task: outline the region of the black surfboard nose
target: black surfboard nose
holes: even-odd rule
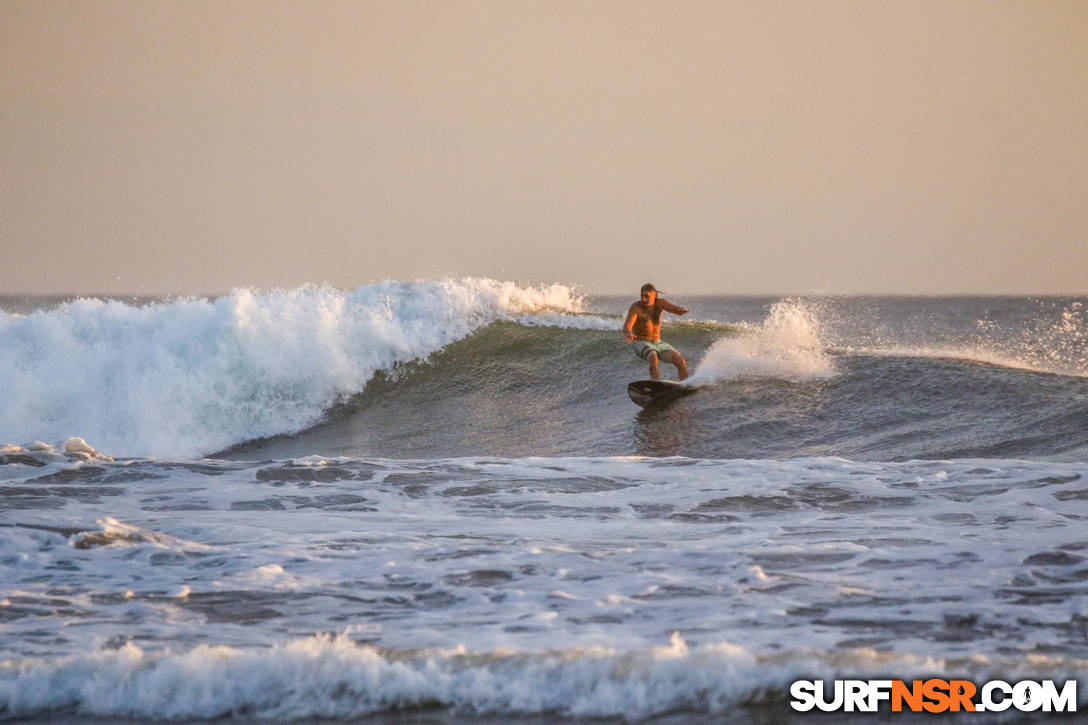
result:
[[[628,394],[632,401],[642,407],[667,403],[690,394],[696,389],[673,381],[651,380],[641,380],[628,383]]]

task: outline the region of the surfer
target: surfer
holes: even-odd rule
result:
[[[670,345],[660,339],[661,316],[664,310],[680,316],[690,311],[661,298],[654,284],[648,283],[642,286],[640,300],[633,303],[629,308],[623,329],[626,343],[635,343],[634,353],[649,363],[649,371],[652,379],[659,379],[659,359],[676,366],[679,380],[683,380],[688,377],[685,358]]]

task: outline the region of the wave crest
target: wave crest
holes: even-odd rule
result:
[[[53,310],[24,315],[0,314],[0,385],[9,399],[0,413],[0,440],[62,440],[75,433],[124,455],[196,458],[252,438],[292,433],[316,424],[331,405],[360,391],[376,371],[425,357],[493,321],[520,317],[577,315],[583,312],[583,300],[569,287],[558,284],[535,286],[478,278],[454,280],[380,283],[345,291],[313,285],[267,293],[241,289],[216,299],[172,299],[145,306],[82,298]]]

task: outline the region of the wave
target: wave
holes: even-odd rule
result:
[[[664,336],[686,355],[698,393],[669,410],[638,417],[624,392],[629,381],[646,376],[646,366],[622,343],[620,305],[598,300],[593,308],[570,288],[469,278],[439,282],[387,283],[346,291],[311,286],[265,294],[244,290],[213,300],[168,300],[137,306],[116,301],[80,300],[28,315],[0,314],[0,382],[8,396],[0,412],[0,444],[82,437],[112,455],[191,459],[203,456],[276,458],[312,454],[421,458],[463,455],[683,455],[698,458],[840,456],[880,461],[913,458],[1083,456],[1087,376],[1075,374],[1084,355],[1085,325],[1080,302],[1053,302],[1061,308],[1039,316],[1022,301],[996,323],[977,323],[980,306],[956,302],[894,303],[870,313],[855,301],[780,299],[732,324],[703,318],[670,320]],[[737,320],[736,301],[718,297],[713,316]]]
[[[280,720],[357,718],[379,713],[441,708],[472,715],[560,715],[566,717],[644,719],[668,713],[725,713],[737,708],[785,705],[789,684],[796,679],[876,676],[909,679],[947,670],[980,681],[995,675],[1068,680],[1083,676],[1087,662],[1040,656],[1018,662],[960,661],[853,650],[830,653],[798,651],[759,657],[739,645],[726,642],[691,647],[676,633],[667,646],[628,651],[603,647],[537,652],[509,651],[471,652],[462,647],[445,650],[391,651],[354,643],[349,636],[319,635],[260,650],[202,645],[185,652],[146,652],[130,642],[115,650],[53,659],[8,660],[0,663],[0,712],[17,718],[64,711],[99,717],[132,717],[161,720],[249,717]]]
[[[317,285],[264,293],[242,289],[217,299],[171,299],[143,306],[84,298],[51,310],[25,315],[0,313],[0,385],[7,399],[0,413],[0,441],[61,440],[77,434],[105,448],[133,455],[197,457],[251,439],[295,432],[313,426],[331,406],[361,391],[374,374],[430,355],[495,320],[510,319],[532,324],[598,328],[612,323],[584,313],[582,298],[566,285],[528,286],[473,277],[459,280],[374,284],[347,292]]]

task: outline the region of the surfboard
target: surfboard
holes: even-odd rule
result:
[[[694,393],[696,389],[675,381],[663,380],[641,380],[628,383],[628,395],[634,403],[642,407],[665,404]]]

